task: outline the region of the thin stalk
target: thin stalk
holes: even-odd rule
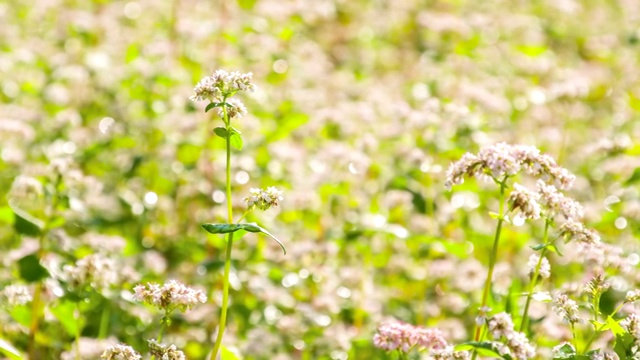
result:
[[[606,324],[602,324],[599,328],[595,329],[595,331],[585,345],[583,352],[584,353],[588,352],[590,347],[597,337],[597,335],[601,332],[606,328],[607,324],[605,323]],[[622,308],[626,303],[626,301],[617,306],[615,310],[608,316],[613,317],[622,309]]]
[[[499,243],[502,227],[504,220],[504,205],[505,201],[504,196],[506,185],[506,178],[500,182],[500,204],[498,220],[492,250],[490,257],[489,267],[487,277],[485,283],[480,311],[483,315],[487,305],[491,287],[493,273],[497,257]],[[481,329],[485,325],[476,323],[474,341],[480,341]]]
[[[110,308],[109,306],[105,306],[102,312],[99,329],[98,339],[102,339],[106,338],[108,331],[110,315]]]
[[[161,325],[156,342],[160,345],[162,340],[163,334],[163,332],[169,320],[170,313],[166,310],[165,309],[165,314],[162,319],[161,321]],[[155,360],[155,355],[151,355],[151,360]]]
[[[224,269],[223,288],[223,295],[220,319],[217,336],[211,359],[216,359],[219,350],[222,344],[222,340],[226,325],[229,297],[229,280],[231,264],[231,256],[233,241],[233,233],[229,233],[226,248],[225,265]],[[226,192],[228,216],[228,223],[233,224],[233,213],[231,197],[231,149],[230,136],[226,136]],[[223,105],[223,115],[228,135],[230,132],[230,122],[227,111],[226,105]],[[226,103],[226,98],[223,99],[223,104]]]
[[[80,304],[78,301],[76,304],[76,324],[75,345],[75,356],[76,360],[81,360],[80,345],[80,313],[81,315],[80,308]]]
[[[533,291],[538,280],[540,270],[543,259],[547,251],[547,247],[544,247],[542,250],[537,263],[527,291],[527,296],[525,306],[519,331],[522,333],[527,326],[528,322],[528,313],[532,297]],[[551,222],[547,218],[545,225],[543,236],[543,243],[547,244],[548,235],[548,231]]]

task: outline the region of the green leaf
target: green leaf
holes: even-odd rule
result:
[[[640,181],[640,168],[636,168],[632,174],[624,183],[625,186],[628,186],[639,181]]]
[[[51,312],[60,322],[67,333],[71,336],[75,336],[80,330],[82,326],[81,321],[75,317],[75,311],[77,307],[76,303],[68,301],[63,301],[49,308]]]
[[[27,305],[19,305],[21,306],[16,306],[10,309],[9,313],[14,320],[19,324],[23,326],[28,328],[31,324],[32,315],[32,309]]]
[[[238,225],[243,225],[243,230],[250,232],[257,233],[262,233],[270,237],[278,243],[282,249],[284,254],[286,255],[286,251],[285,247],[281,241],[268,231],[254,223],[250,223],[246,224],[240,224]]]
[[[574,359],[576,352],[575,348],[571,345],[567,343],[566,343],[560,347],[556,349],[556,355],[553,360],[566,359]]]
[[[239,131],[233,127],[230,127],[230,142],[233,147],[238,150],[242,150],[243,146],[243,140],[240,131]]]
[[[216,102],[212,102],[207,105],[205,109],[205,112],[207,112],[214,108],[218,107],[223,103]]]
[[[254,223],[230,224],[216,224],[208,223],[201,226],[208,232],[212,234],[222,234],[235,232],[239,230],[243,230],[248,232],[257,233],[261,233],[266,235],[270,237],[278,243],[283,250],[283,252],[286,256],[286,250],[282,242],[267,230]]]
[[[20,360],[23,358],[18,349],[17,349],[10,343],[3,339],[0,339],[0,351],[10,359]]]
[[[221,352],[220,357],[221,355],[221,360],[241,360],[241,359],[238,355],[227,348],[223,345],[221,347]]]
[[[208,232],[212,234],[222,234],[229,233],[237,231],[241,228],[239,224],[213,224],[209,223],[207,224],[203,224],[202,227]]]
[[[223,127],[217,127],[212,131],[219,137],[226,139],[228,135],[227,133],[227,129]]]
[[[43,221],[34,217],[25,211],[12,205],[12,210],[14,214],[14,229],[20,234],[30,236],[37,236],[41,234],[41,232],[45,225]]]
[[[616,336],[626,333],[625,329],[621,326],[619,324],[613,317],[609,315],[606,322],[608,326],[609,329],[611,329],[612,333]]]
[[[624,333],[616,336],[616,340],[614,346],[614,352],[618,355],[620,359],[627,359],[630,357],[627,355],[632,355],[631,351],[634,341],[633,337],[628,333]]]
[[[31,254],[24,257],[18,260],[19,273],[21,278],[28,282],[36,282],[46,278],[50,276],[48,270],[41,265],[39,259],[35,254]]]

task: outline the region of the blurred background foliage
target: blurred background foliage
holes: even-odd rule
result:
[[[245,137],[245,149],[233,154],[233,190],[238,214],[250,187],[280,186],[286,197],[278,211],[253,217],[286,243],[288,254],[283,256],[277,244],[251,234],[235,245],[231,316],[225,344],[247,359],[368,359],[385,357],[370,344],[375,327],[388,317],[443,329],[452,343],[467,340],[479,299],[494,225],[487,213],[496,206],[496,188],[471,181],[449,193],[443,188],[446,166],[466,152],[501,141],[539,146],[579,177],[572,195],[586,206],[588,220],[607,242],[623,245],[627,254],[638,256],[640,156],[640,2],[631,0],[593,2],[572,0],[500,1],[349,1],[345,0],[131,1],[22,0],[0,3],[0,187],[6,195],[0,198],[1,285],[29,282],[28,270],[20,271],[17,260],[37,251],[49,272],[94,252],[104,252],[117,262],[121,281],[101,290],[89,290],[91,302],[82,302],[84,345],[120,341],[144,351],[146,339],[156,337],[159,314],[131,301],[127,294],[137,282],[177,279],[208,290],[213,301],[176,318],[166,339],[184,349],[189,359],[201,359],[210,348],[219,310],[224,240],[204,233],[199,224],[224,221],[224,143],[212,136],[215,121],[189,100],[194,84],[217,68],[253,72],[258,91],[242,98],[250,112],[236,126]],[[541,234],[541,223],[507,228],[497,272],[499,295],[518,292],[527,272],[523,265]],[[74,311],[64,302],[71,290],[49,278],[46,293],[50,302],[39,341],[53,359],[70,350],[75,328],[65,322]],[[22,350],[26,345],[27,307],[3,311],[1,335]],[[553,284],[565,284],[588,277],[588,266],[552,257]],[[34,195],[17,190],[20,175],[39,179],[45,190]],[[619,299],[624,288],[636,286],[635,276],[626,276],[611,297]],[[38,245],[40,230],[28,227],[35,221],[47,223],[43,246]],[[555,346],[558,338],[548,331],[537,343]]]

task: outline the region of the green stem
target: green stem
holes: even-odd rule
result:
[[[76,348],[75,351],[76,360],[80,360],[81,359],[80,348],[80,331],[81,333],[80,326],[80,318],[81,314],[80,309],[80,304],[78,301],[76,304],[76,324],[75,345]]]
[[[500,206],[498,219],[492,251],[490,256],[489,267],[487,277],[485,282],[481,306],[480,310],[481,316],[485,316],[486,307],[488,302],[491,286],[493,273],[497,257],[499,243],[502,227],[504,220],[504,207],[505,199],[504,195],[506,186],[506,176],[500,183]],[[485,323],[480,324],[476,323],[474,341],[480,341],[481,330]]]
[[[161,321],[161,325],[156,342],[160,345],[162,340],[163,334],[163,332],[169,320],[170,312],[166,310],[165,309],[165,314],[162,319]],[[151,360],[155,360],[155,355],[151,355]]]
[[[222,344],[222,340],[226,325],[229,297],[229,280],[231,264],[231,256],[233,241],[233,233],[229,233],[226,250],[223,284],[223,295],[220,319],[217,336],[211,359],[217,359],[217,355]],[[231,149],[230,136],[227,136],[226,141],[226,192],[228,216],[228,223],[233,224],[233,213],[231,197]],[[223,106],[223,111],[224,121],[226,126],[227,134],[230,134],[230,122],[225,104]],[[226,103],[226,98],[224,98],[222,103]]]
[[[99,330],[98,339],[102,339],[106,338],[108,331],[110,315],[110,308],[107,304],[103,309],[101,317]]]
[[[597,335],[601,332],[606,328],[607,324],[602,324],[599,328],[595,329],[595,331],[585,345],[583,352],[584,353],[588,352],[590,347],[597,337]],[[624,302],[619,305],[616,308],[611,314],[610,317],[614,317],[622,308],[626,303],[627,302]]]
[[[547,251],[547,247],[544,247],[542,250],[537,263],[527,291],[527,296],[525,306],[523,313],[520,327],[519,331],[522,332],[526,329],[528,322],[528,313],[532,297],[533,292],[536,284],[538,280],[540,270],[543,259]],[[547,244],[548,234],[548,230],[550,226],[551,222],[549,219],[546,219],[543,237],[543,244]]]

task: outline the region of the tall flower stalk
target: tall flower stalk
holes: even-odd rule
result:
[[[242,230],[246,232],[262,233],[275,239],[284,250],[283,244],[266,230],[254,223],[240,223],[244,215],[234,224],[231,185],[231,148],[242,149],[243,141],[240,131],[233,127],[231,123],[233,119],[241,118],[246,112],[245,106],[239,100],[232,98],[238,91],[252,91],[256,88],[252,81],[252,73],[229,72],[222,70],[216,70],[213,74],[202,79],[196,86],[191,101],[208,101],[205,112],[218,107],[218,114],[225,126],[214,128],[214,135],[225,139],[226,159],[226,187],[227,223],[216,223],[202,224],[205,230],[213,234],[227,234],[223,280],[222,304],[216,340],[210,358],[215,359],[222,346],[222,342],[226,326],[229,301],[229,280],[231,269],[231,262],[232,250],[235,232]],[[282,197],[280,192],[274,188],[270,188],[265,191],[258,189],[252,189],[252,196],[245,199],[250,210],[256,207],[265,210],[272,206],[277,206]]]

